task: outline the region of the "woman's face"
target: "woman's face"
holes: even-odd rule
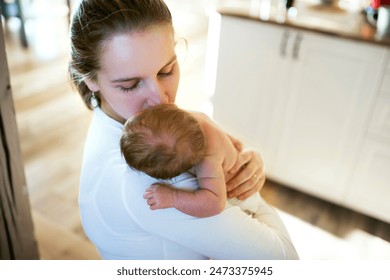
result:
[[[180,75],[180,71],[175,52],[173,32],[171,25],[166,24],[151,27],[143,31],[133,33],[119,34],[114,36],[105,42],[100,60],[101,68],[97,73],[97,78],[94,80],[87,80],[86,82],[90,90],[95,92],[99,91],[101,98],[101,109],[109,116],[123,123],[131,116],[143,109],[163,103],[171,103],[175,102],[176,94]]]

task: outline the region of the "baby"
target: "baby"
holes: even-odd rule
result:
[[[192,169],[197,177],[199,188],[195,191],[178,190],[166,184],[156,183],[147,189],[144,196],[152,210],[174,207],[178,210],[189,215],[197,217],[209,217],[220,213],[225,207],[227,199],[225,179],[235,167],[239,151],[241,150],[241,144],[220,129],[211,121],[198,120],[195,113],[190,113],[177,107],[173,104],[161,104],[145,110],[128,120],[125,124],[123,134],[120,142],[121,150],[126,161],[131,168],[145,173],[152,177],[160,179],[170,179]],[[258,192],[242,203],[237,199],[229,199],[230,204],[239,205],[242,209],[253,214],[260,199]]]

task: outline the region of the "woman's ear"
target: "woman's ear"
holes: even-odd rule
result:
[[[88,78],[84,80],[85,83],[91,92],[98,92],[100,89],[99,85],[94,81]]]

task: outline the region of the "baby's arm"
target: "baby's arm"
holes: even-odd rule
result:
[[[200,189],[193,191],[178,190],[166,184],[156,183],[149,187],[145,192],[144,197],[147,201],[148,205],[150,205],[150,209],[154,210],[173,207],[182,212],[195,217],[208,217],[216,215],[223,211],[226,203],[226,191],[223,171],[220,163],[209,161],[206,157],[197,168],[197,173]],[[205,170],[213,171],[213,173],[209,172],[205,173]],[[202,174],[207,174],[207,177],[203,177]]]

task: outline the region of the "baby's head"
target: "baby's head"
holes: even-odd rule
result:
[[[126,161],[130,167],[136,170],[141,171],[155,178],[166,179],[172,178],[182,173],[187,171],[193,166],[199,163],[203,157],[206,146],[206,141],[201,127],[197,120],[189,113],[179,108],[173,104],[161,104],[145,110],[128,120],[125,124],[122,136],[120,142],[121,151]]]

